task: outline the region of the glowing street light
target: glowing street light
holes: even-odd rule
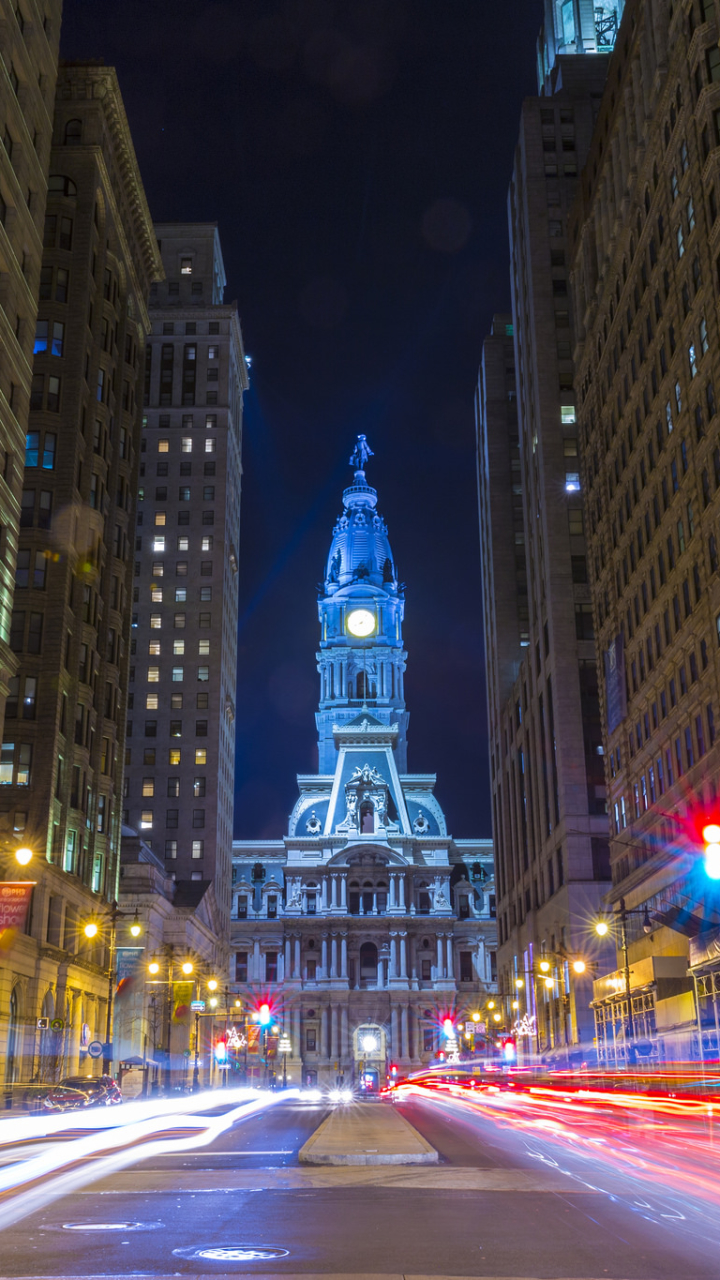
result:
[[[501,1021],[501,1014],[497,1012],[493,1014],[493,1021],[497,1023]]]
[[[33,856],[33,851],[28,847],[21,847],[15,850],[15,860],[22,866],[26,866],[31,860]]]
[[[193,973],[193,964],[189,961],[185,961],[181,966],[181,972],[187,976]]]
[[[473,1012],[471,1016],[474,1023],[478,1023],[481,1019],[481,1016],[479,1012]]]
[[[95,938],[99,932],[99,924],[95,921],[91,920],[84,925],[83,930],[84,935],[89,939]]]
[[[493,1009],[495,1008],[495,1002],[493,1001],[488,1001],[487,1005],[488,1009],[492,1010]]]
[[[576,974],[583,974],[586,970],[586,966],[585,962],[581,959],[576,959],[573,963],[572,968]]]
[[[604,937],[608,935],[610,927],[607,921],[600,919],[595,924],[595,931],[600,937]]]
[[[550,962],[546,960],[540,960],[539,967],[541,972],[546,974],[550,972],[551,966]]]
[[[217,990],[218,986],[218,982],[215,978],[208,979],[207,985],[209,990],[213,991]]]
[[[519,977],[515,979],[515,986],[519,989],[523,988],[525,984],[523,978]]]
[[[154,960],[149,963],[148,968],[149,973],[154,975],[160,972],[160,965],[158,961]]]

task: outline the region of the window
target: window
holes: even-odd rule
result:
[[[186,275],[192,274],[192,257],[181,257],[181,267],[180,265],[181,274]]]
[[[153,810],[143,810],[141,813],[141,818],[140,825],[141,829],[147,829],[152,828],[153,822]]]
[[[235,982],[246,983],[248,974],[248,952],[235,952]],[[240,916],[237,918],[246,918]]]
[[[197,677],[198,681],[205,682],[209,680],[209,666],[205,665],[198,666]]]
[[[202,859],[204,856],[204,840],[202,839],[192,840],[192,859]]]
[[[195,765],[206,765],[207,761],[207,750],[204,748],[197,748],[195,751]],[[719,644],[720,642],[720,614],[717,621],[718,627]]]
[[[171,766],[179,766],[181,762],[181,748],[170,748],[168,754],[168,764]]]
[[[150,777],[144,777],[142,783],[142,797],[153,797],[155,787],[154,778]]]
[[[176,839],[166,839],[165,844],[165,859],[176,859],[177,857],[178,843]]]
[[[182,682],[184,678],[184,668],[181,666],[174,666],[172,669],[172,682]]]
[[[204,828],[205,824],[205,813],[204,809],[193,809],[193,819],[192,824],[194,828]]]

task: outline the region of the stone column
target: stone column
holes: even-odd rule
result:
[[[379,958],[378,961],[378,983],[377,981],[378,988],[384,988],[386,984],[385,981],[385,968],[386,960]]]
[[[255,981],[261,981],[263,978],[261,971],[260,945],[259,940],[255,939],[253,942],[253,977]]]
[[[301,1041],[301,1014],[299,1008],[292,1012],[292,1024],[293,1028],[292,1043],[293,1055],[302,1059],[303,1049]]]
[[[322,938],[321,961],[321,976],[324,980],[328,975],[328,957],[327,936],[325,933]]]
[[[396,907],[397,895],[396,887],[397,879],[395,873],[391,873],[389,880],[389,907],[392,908]]]
[[[378,915],[377,896],[377,890],[373,889],[373,907],[372,911],[373,915]]]
[[[327,910],[328,904],[328,885],[327,876],[323,876],[322,883],[322,894],[321,901],[323,910]]]
[[[391,1010],[391,1058],[398,1058],[401,1056],[399,1008],[393,1006]]]
[[[347,910],[347,882],[346,875],[342,874],[340,879],[341,895],[341,902],[340,904],[343,910]]]
[[[335,979],[338,975],[337,962],[338,958],[337,935],[333,934],[331,938],[331,964],[330,977]]]
[[[447,974],[448,978],[454,978],[453,948],[453,939],[450,934],[447,938]]]
[[[390,939],[390,970],[389,975],[391,979],[397,976],[397,939],[395,934],[391,934]]]
[[[405,879],[404,875],[399,875],[399,905],[404,911],[406,906],[405,899]]]
[[[329,1060],[332,1056],[332,1006],[328,1004],[323,1014],[323,1021],[325,1029],[325,1045],[326,1055]]]
[[[444,976],[443,940],[443,938],[438,933],[437,938],[437,979],[442,979]]]
[[[341,937],[341,963],[340,976],[346,979],[348,975],[347,952],[347,936],[343,934]]]
[[[283,950],[278,954],[277,963],[277,975],[278,973],[277,982],[282,983],[285,978],[285,956]]]
[[[302,977],[301,970],[301,940],[299,935],[296,935],[294,941],[294,975],[297,979]]]
[[[347,1059],[351,1058],[351,1050],[349,1038],[348,1013],[348,1007],[344,1004],[341,1009],[341,1031],[340,1050],[341,1056]]]
[[[288,978],[292,976],[291,958],[291,942],[289,937],[286,937],[284,943],[284,977]]]
[[[332,874],[331,881],[331,908],[337,908],[337,876]]]
[[[408,1006],[403,1004],[401,1011],[402,1041],[402,1056],[406,1059],[410,1059],[409,1029]]]
[[[400,936],[400,977],[407,978],[407,935],[403,932]]]

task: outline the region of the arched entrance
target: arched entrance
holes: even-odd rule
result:
[[[354,1079],[362,1093],[376,1093],[384,1085],[386,1076],[386,1036],[384,1028],[375,1023],[368,1023],[358,1026],[353,1035]]]

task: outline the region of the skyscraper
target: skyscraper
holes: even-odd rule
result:
[[[25,446],[30,398],[33,346],[42,254],[43,230],[51,141],[61,14],[61,0],[41,4],[38,0],[0,0],[0,23],[3,34],[2,60],[5,68],[0,80],[0,116],[5,130],[0,155],[0,344],[3,354],[0,370],[0,597],[0,731],[3,724],[8,684],[18,665],[9,643]]]
[[[393,1065],[401,1072],[427,1062],[449,1046],[446,1023],[455,1031],[461,1020],[465,1046],[476,1041],[463,1022],[474,1011],[482,1021],[477,1047],[485,1044],[486,1000],[495,987],[495,931],[491,841],[479,839],[453,840],[434,792],[435,775],[407,773],[407,720],[403,689],[405,661],[402,628],[405,601],[385,522],[377,510],[378,493],[365,476],[372,453],[361,435],[351,460],[354,478],[343,494],[343,511],[333,530],[319,601],[319,773],[298,776],[299,793],[285,839],[233,843],[232,979],[249,1015],[260,1002],[267,1002],[289,1042],[287,1066],[293,1080],[327,1085],[342,1080],[362,1085],[381,1086]],[[273,1041],[251,1033],[246,1062],[256,1075],[277,1069]]]
[[[229,918],[233,815],[238,594],[238,548],[241,478],[242,399],[248,380],[236,303],[224,303],[225,273],[216,224],[175,224],[155,226],[166,278],[152,289],[150,304],[152,330],[146,351],[144,410],[135,548],[125,820],[165,862],[177,879],[211,884],[225,921]]]
[[[7,829],[33,850],[32,879],[36,879],[29,930],[4,957],[2,1006],[10,1009],[7,1037],[7,1079],[28,1079],[33,1070],[78,1069],[90,1033],[104,1040],[107,990],[106,949],[111,937],[107,902],[116,899],[129,639],[133,524],[139,450],[143,352],[149,325],[145,297],[161,266],[115,72],[96,64],[66,63],[58,75],[30,405],[10,642],[18,667],[9,684],[0,770],[0,807]],[[93,913],[102,923],[97,940],[88,945],[79,926]],[[61,1030],[35,1037],[36,1016],[59,1018]]]
[[[538,48],[538,96],[524,101],[508,202],[511,255],[512,321],[517,408],[512,397],[509,340],[494,330],[485,347],[477,401],[480,504],[486,623],[489,637],[487,664],[492,796],[497,881],[500,989],[508,1006],[520,989],[541,1050],[563,1054],[574,1044],[582,1056],[592,1044],[590,967],[577,971],[589,958],[589,923],[608,887],[609,869],[605,785],[573,381],[573,321],[568,283],[566,220],[576,194],[577,176],[588,151],[609,60],[604,50],[614,33],[590,7],[570,1],[562,5],[548,3]]]
[[[717,1059],[720,974],[716,944],[720,915],[715,866],[705,870],[702,828],[717,821],[720,790],[719,694],[720,592],[720,457],[719,438],[720,369],[718,219],[720,183],[720,55],[717,5],[706,3],[672,6],[629,0],[586,169],[572,239],[578,348],[576,373],[594,617],[602,660],[603,734],[611,826],[612,884],[608,917],[618,960],[599,973],[594,991],[599,1043],[607,1061],[628,1060],[636,1043],[645,1056],[686,1058],[699,1056],[699,1023],[705,1055]],[[628,1011],[623,935],[628,944],[631,1015]],[[700,1001],[693,1004],[693,977]]]

